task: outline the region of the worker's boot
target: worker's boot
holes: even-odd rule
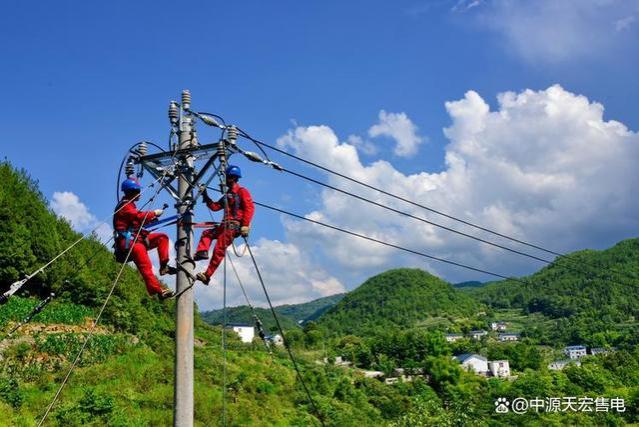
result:
[[[210,284],[209,283],[210,278],[204,273],[201,272],[196,274],[196,279],[202,282],[206,285]]]
[[[161,276],[166,275],[174,275],[177,273],[177,269],[174,267],[170,266],[167,264],[161,266],[159,272]]]
[[[171,289],[163,287],[162,290],[162,292],[158,294],[160,300],[164,300],[172,297],[176,294]]]
[[[194,257],[195,262],[196,261],[203,260],[207,260],[208,258],[208,251],[197,251]]]

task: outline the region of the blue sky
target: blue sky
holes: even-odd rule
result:
[[[168,132],[167,105],[184,88],[190,88],[196,109],[218,113],[261,139],[273,143],[288,132],[324,124],[341,142],[358,141],[358,164],[369,166],[382,159],[404,178],[387,187],[396,192],[412,191],[403,185],[429,173],[427,185],[434,185],[444,192],[457,188],[440,175],[450,171],[446,155],[455,146],[460,157],[468,154],[468,134],[460,129],[474,121],[447,102],[467,100],[457,107],[471,109],[480,105],[466,93],[473,90],[491,110],[526,115],[516,127],[503,124],[478,136],[478,142],[495,141],[491,148],[523,143],[542,151],[547,137],[566,141],[565,149],[547,157],[569,156],[580,133],[550,135],[535,111],[521,106],[560,98],[559,110],[592,109],[595,101],[605,108],[601,122],[618,121],[631,133],[621,137],[618,161],[637,145],[639,74],[639,1],[534,1],[430,1],[304,2],[192,2],[181,8],[174,2],[62,2],[34,4],[6,2],[0,28],[4,103],[0,108],[5,126],[0,155],[30,172],[50,200],[55,192],[73,192],[94,218],[108,217],[113,205],[117,167],[128,146],[144,138],[165,145]],[[273,285],[281,301],[297,301],[356,286],[366,276],[396,265],[423,266],[454,280],[471,278],[466,274],[381,252],[367,253],[367,262],[334,257],[330,235],[326,242],[268,212],[258,212],[253,237],[268,266],[279,267],[265,258],[281,252],[299,260],[304,277],[290,277]],[[631,237],[638,223],[623,218],[637,217],[636,205],[617,200],[618,227],[594,226],[588,221],[608,213],[610,202],[604,196],[592,198],[602,208],[591,217],[577,218],[561,242],[551,238],[558,218],[565,218],[552,196],[542,200],[556,216],[544,222],[507,221],[504,212],[485,216],[514,200],[505,194],[467,205],[432,197],[437,206],[463,217],[489,221],[490,225],[560,250],[607,246],[619,238]],[[242,162],[247,178],[243,181],[259,200],[305,214],[317,212],[338,222],[345,217],[330,206],[331,196],[265,169]],[[468,261],[512,274],[526,274],[541,267],[535,263],[495,259],[484,249],[448,240],[443,233],[426,240],[404,240],[403,225],[389,217],[387,230],[378,229],[383,236],[438,255]],[[405,117],[400,135],[391,130],[374,137],[373,126],[391,126],[380,118],[381,110],[389,117]],[[397,155],[396,144],[403,131],[422,141],[411,155]],[[309,136],[301,131],[282,144],[304,154]],[[605,183],[597,194],[608,194],[622,182],[636,182],[632,172]],[[523,96],[520,103],[501,107],[496,96],[509,91]],[[559,176],[577,186],[565,194],[588,185],[596,176]],[[199,293],[200,304],[210,308],[219,302],[217,293]],[[578,115],[568,117],[576,130],[580,124],[599,120]],[[287,165],[325,180],[326,176],[291,163]],[[91,226],[93,218],[76,219],[78,228]],[[333,166],[340,161],[329,157],[313,159]],[[298,290],[287,300],[287,286],[293,282]],[[589,160],[576,160],[569,166],[577,170]],[[201,128],[202,138],[211,140],[215,135]],[[587,145],[592,148],[609,137],[600,137]],[[473,179],[484,175],[476,158],[477,172]],[[505,159],[515,152],[499,148]],[[360,205],[348,204],[345,209],[358,210]],[[556,84],[562,91],[545,92]],[[533,199],[546,190],[531,192]],[[529,210],[524,216],[541,217]],[[329,246],[315,247],[320,240]]]

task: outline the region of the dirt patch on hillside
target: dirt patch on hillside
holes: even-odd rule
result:
[[[57,324],[53,324],[31,323],[24,325],[18,330],[21,335],[28,335],[30,336],[43,333],[46,334],[69,333],[88,333],[91,329],[93,322],[92,318],[86,317],[83,324],[77,325]],[[107,334],[111,332],[108,328],[97,325],[92,333],[96,334]]]

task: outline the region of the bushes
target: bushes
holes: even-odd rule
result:
[[[56,411],[54,415],[60,425],[71,426],[98,425],[107,425],[107,418],[111,415],[115,408],[115,402],[113,397],[109,394],[105,392],[98,392],[95,388],[91,387],[85,389],[82,397],[77,403],[65,405]]]
[[[63,333],[57,334],[48,334],[44,338],[36,337],[35,351],[45,353],[51,355],[58,355],[71,359],[78,353],[86,338],[86,334]],[[88,344],[83,356],[83,362],[86,364],[104,361],[111,355],[124,352],[128,344],[128,337],[120,335],[108,335],[94,334]]]
[[[14,408],[18,408],[22,405],[24,397],[20,389],[18,381],[14,378],[0,377],[0,398]]]

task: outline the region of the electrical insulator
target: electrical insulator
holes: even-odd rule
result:
[[[138,146],[138,150],[137,150],[141,157],[142,156],[146,156],[146,155],[148,151],[148,147],[146,143],[147,142],[142,141]]]
[[[127,177],[134,175],[135,171],[135,167],[132,159],[130,157],[126,164],[125,169],[125,173]]]
[[[186,89],[182,91],[182,108],[185,110],[190,110],[191,100],[191,95],[189,90],[187,89]]]
[[[176,102],[171,100],[168,112],[168,116],[172,125],[177,125],[179,118],[178,106]]]
[[[229,141],[231,144],[235,144],[235,143],[237,139],[237,131],[235,126],[232,125],[227,128],[227,137]]]

